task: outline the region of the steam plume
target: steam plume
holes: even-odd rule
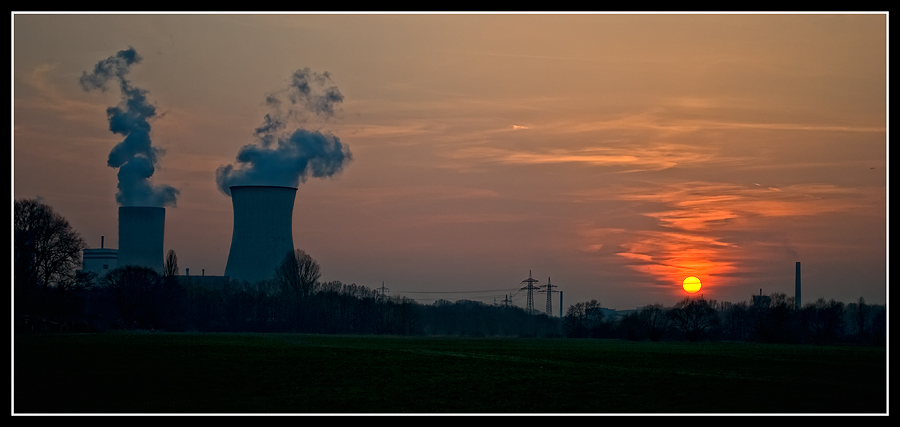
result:
[[[318,74],[305,67],[294,72],[287,88],[281,92],[268,95],[265,103],[274,110],[271,114],[266,114],[261,125],[255,129],[256,143],[246,145],[240,149],[236,159],[238,168],[231,164],[217,168],[216,179],[220,190],[227,195],[231,195],[229,187],[237,185],[267,185],[296,187],[310,177],[329,177],[342,171],[344,166],[352,160],[351,152],[335,135],[318,131],[299,128],[292,131],[284,132],[290,122],[306,123],[312,117],[327,120],[335,115],[335,110],[344,99],[336,86],[332,86],[329,73]]]
[[[124,140],[117,144],[109,153],[108,166],[119,169],[117,174],[119,182],[116,197],[118,204],[122,206],[152,206],[157,207],[174,206],[179,190],[167,185],[152,185],[149,180],[155,171],[156,162],[161,154],[161,150],[151,145],[149,120],[156,115],[156,108],[147,100],[147,91],[133,86],[126,78],[131,66],[142,59],[132,47],[98,62],[91,73],[83,72],[79,82],[86,92],[98,89],[105,92],[110,79],[118,82],[122,97],[118,106],[106,108],[110,131],[125,136]]]

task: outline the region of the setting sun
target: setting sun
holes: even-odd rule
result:
[[[697,277],[691,276],[684,279],[683,284],[683,289],[687,292],[692,294],[698,292],[701,287],[701,282]]]

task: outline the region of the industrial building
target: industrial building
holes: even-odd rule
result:
[[[101,248],[83,249],[83,263],[82,272],[91,273],[95,274],[98,278],[103,276],[109,271],[117,267],[118,255],[118,250],[104,247],[104,241],[105,237],[101,236]]]

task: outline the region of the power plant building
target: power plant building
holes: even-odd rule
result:
[[[234,214],[233,235],[225,273],[230,279],[253,282],[272,278],[278,265],[294,250],[292,234],[292,214],[297,188],[277,186],[230,186]]]
[[[111,270],[117,268],[118,250],[104,247],[104,237],[101,236],[101,248],[83,249],[83,260],[82,271],[96,274],[99,279]]]

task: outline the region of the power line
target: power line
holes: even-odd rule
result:
[[[424,294],[433,293],[443,294],[462,293],[476,293],[497,292],[501,292],[510,291],[518,288],[505,288],[503,289],[482,290],[464,291],[405,291],[401,290],[395,292],[406,293],[426,293]]]
[[[526,286],[514,288],[505,288],[481,290],[418,291],[396,290],[394,294],[406,294],[423,295],[415,300],[422,302],[442,300],[441,295],[457,295],[456,299],[463,295],[465,300],[478,301],[489,303],[493,302],[496,306],[497,298],[503,297],[502,305],[508,306],[512,304],[512,299],[525,291],[526,295],[525,309],[530,314],[535,314],[533,293],[536,289],[540,292],[548,292],[547,290],[540,290],[544,288],[549,289],[548,298],[548,308],[552,303],[552,298],[550,294],[559,291],[551,289],[558,286],[550,284],[548,279],[548,285],[540,286],[534,285],[539,281],[531,276],[533,271],[529,270],[529,278],[520,282],[526,284]],[[547,312],[550,316],[552,312],[552,307]],[[424,297],[424,295],[436,295],[433,297]],[[381,288],[384,289],[384,281]],[[384,290],[380,292],[384,296]]]

